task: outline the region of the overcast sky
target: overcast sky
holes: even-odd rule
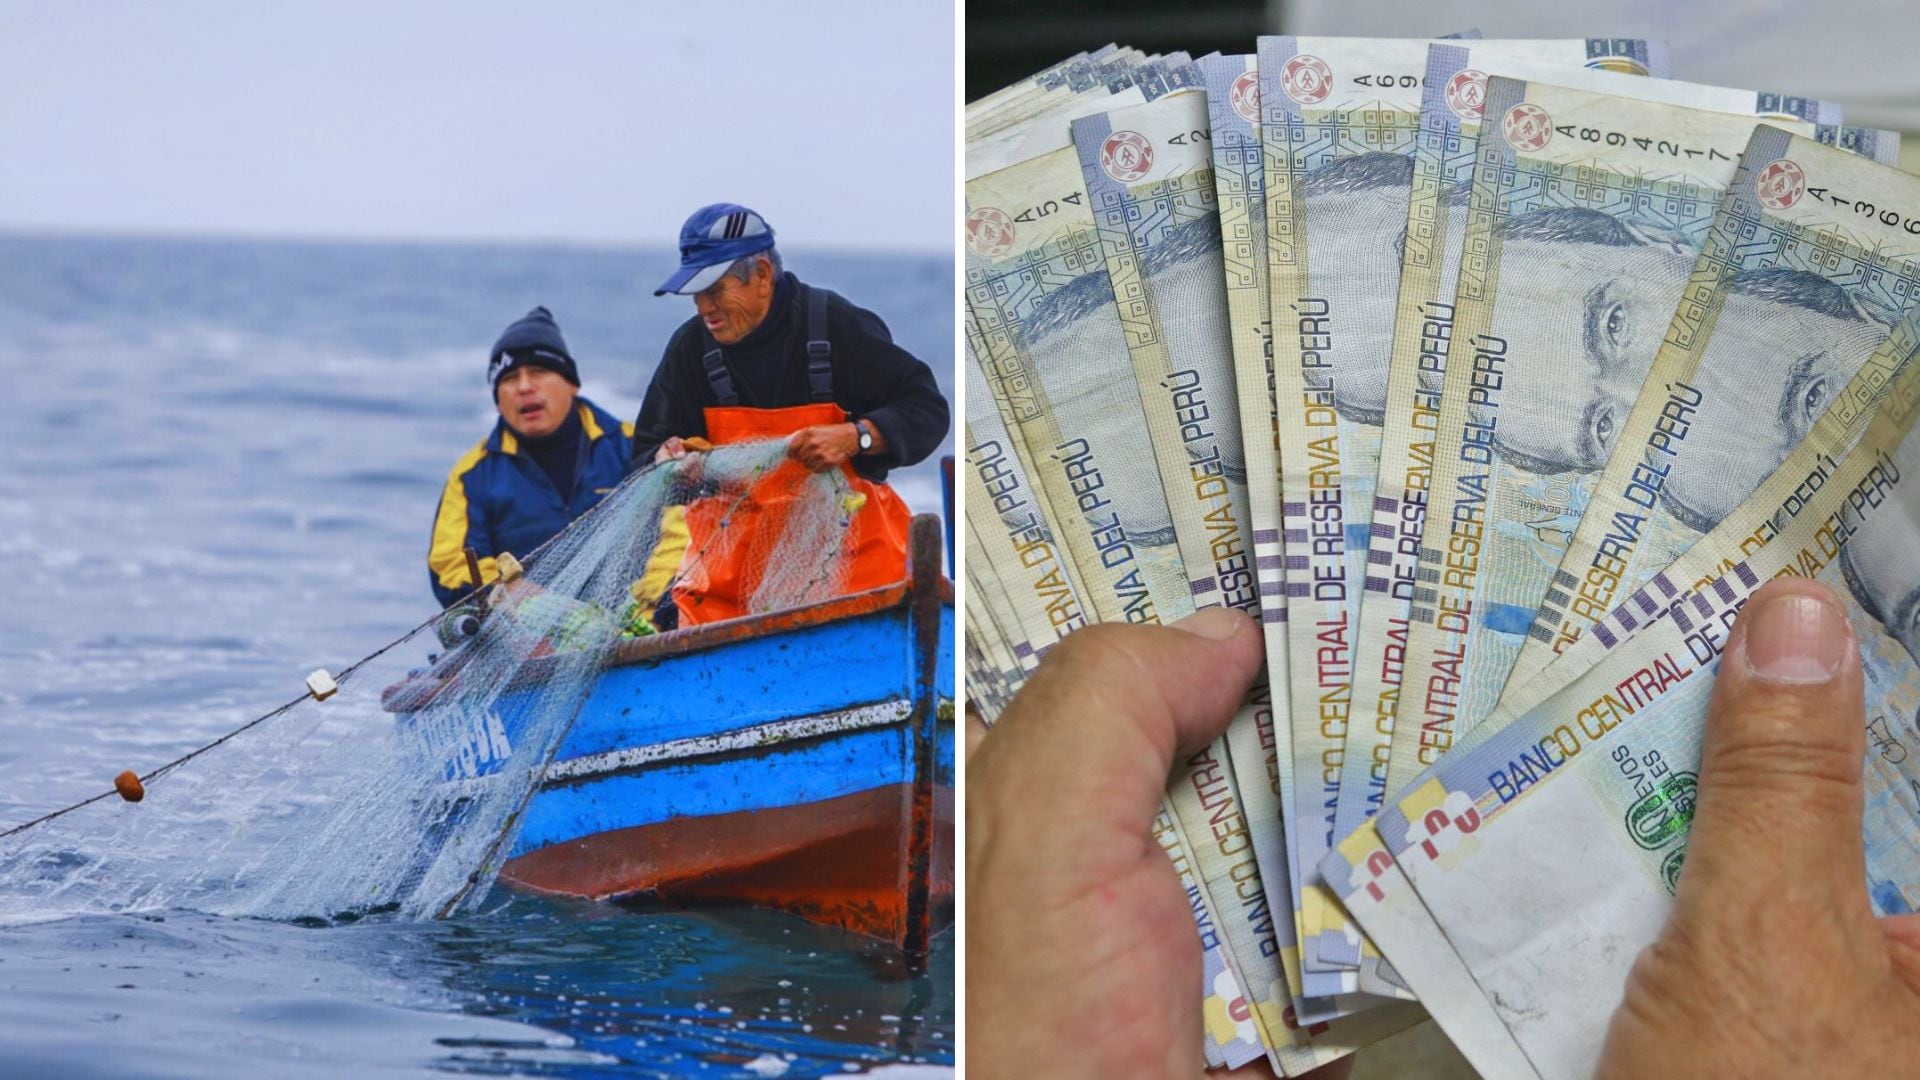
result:
[[[709,201],[739,201],[762,211],[790,247],[949,250],[953,233],[953,5],[921,0],[773,0],[407,3],[330,0],[288,2],[76,3],[0,0],[0,228],[87,228],[323,236],[557,240],[597,243],[670,242],[688,211]]]

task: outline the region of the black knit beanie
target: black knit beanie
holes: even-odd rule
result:
[[[490,355],[488,373],[489,384],[496,392],[499,380],[519,366],[541,367],[558,373],[577,388],[580,384],[576,363],[570,355],[557,323],[547,308],[541,305],[508,326],[494,345]]]

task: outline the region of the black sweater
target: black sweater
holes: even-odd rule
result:
[[[548,436],[536,438],[517,433],[519,444],[544,472],[560,496],[563,503],[571,501],[578,462],[583,455],[584,429],[577,408],[569,408],[564,423]]]
[[[928,366],[894,343],[883,320],[835,294],[828,304],[828,337],[832,344],[833,399],[853,419],[867,419],[882,433],[886,451],[853,458],[855,472],[871,480],[884,481],[890,469],[917,463],[936,450],[951,424],[949,406]],[[807,331],[802,292],[791,272],[782,275],[768,317],[739,343],[722,347],[740,405],[759,408],[780,408],[810,403],[805,346]],[[635,425],[633,451],[635,467],[646,465],[668,437],[706,436],[703,408],[718,404],[704,370],[702,356],[713,345],[697,315],[675,331],[652,378]]]

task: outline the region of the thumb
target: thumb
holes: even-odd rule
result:
[[[1720,666],[1705,730],[1696,816],[1678,896],[1679,907],[1706,914],[1775,903],[1786,894],[1830,913],[1869,916],[1862,832],[1863,693],[1859,651],[1844,606],[1828,588],[1814,581],[1787,577],[1770,582],[1749,599],[1736,622]]]
[[[1049,837],[1079,845],[1085,839],[1073,830],[1021,828],[1077,820],[1138,845],[1153,844],[1148,831],[1177,753],[1195,751],[1217,737],[1231,719],[1262,662],[1260,629],[1243,611],[1209,608],[1168,627],[1105,624],[1086,627],[1062,639],[1007,708],[992,735],[968,763],[969,827],[1020,833],[1035,844]]]

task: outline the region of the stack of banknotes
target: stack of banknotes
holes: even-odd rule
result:
[[[1484,1075],[1557,1077],[1589,1071],[1632,960],[1662,927],[1685,855],[1708,691],[1734,613],[1762,582],[1785,573],[1823,579],[1851,604],[1867,678],[1866,846],[1871,895],[1881,914],[1920,908],[1920,363],[1920,179],[1897,170],[1892,133],[1843,126],[1840,105],[1785,92],[1676,82],[1663,43],[1643,40],[1482,40],[1470,34],[1440,40],[1262,37],[1253,55],[1151,56],[1112,46],[1076,57],[969,105],[966,120],[967,638],[971,702],[990,722],[1053,644],[1092,621],[1169,622],[1205,605],[1240,607],[1263,626],[1268,665],[1223,739],[1178,767],[1155,830],[1186,886],[1204,953],[1207,1062],[1234,1066],[1264,1056],[1290,1076],[1431,1016]]]

